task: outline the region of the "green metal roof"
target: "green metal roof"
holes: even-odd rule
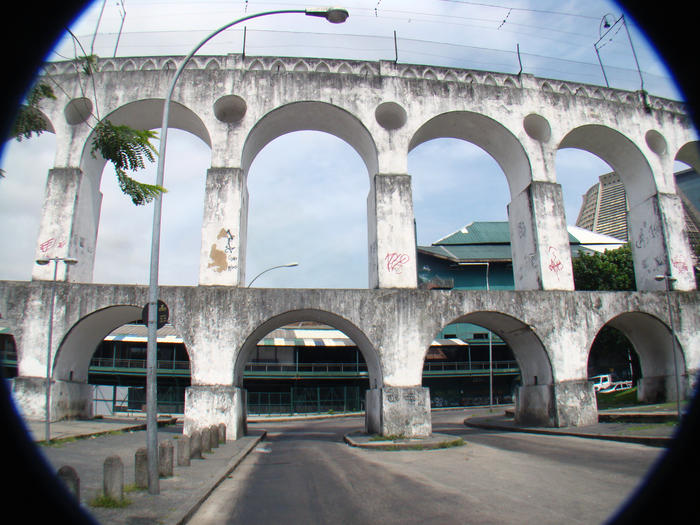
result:
[[[456,262],[485,261],[508,261],[512,260],[509,223],[504,221],[495,222],[472,222],[461,229],[435,242],[430,246],[422,246],[416,247],[420,253]],[[614,238],[591,232],[574,227],[569,227],[568,232],[572,255],[577,256],[580,252],[595,253],[591,246],[599,246],[613,248],[623,244],[625,242]],[[583,238],[576,237],[570,230],[578,232]]]
[[[424,247],[419,247],[417,251],[436,257],[453,261],[493,261],[497,260],[510,261],[512,257],[510,244],[506,245],[501,244],[495,245],[486,245],[443,245]]]
[[[473,222],[465,226],[461,229],[433,243],[433,246],[438,245],[454,245],[477,244],[510,244],[510,230],[508,222],[500,221],[495,221],[491,222],[485,221],[483,222]],[[579,241],[575,236],[569,233],[569,240],[573,243],[578,243]]]

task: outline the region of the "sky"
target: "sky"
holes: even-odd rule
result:
[[[609,1],[487,0],[476,2],[457,0],[350,0],[344,4],[351,16],[344,25],[332,25],[318,19],[289,15],[263,17],[247,24],[245,54],[383,60],[518,73],[518,47],[524,72],[545,77],[604,85],[605,80],[593,46],[600,38],[603,19],[617,20],[623,11]],[[266,268],[297,261],[299,266],[268,271],[255,282],[255,287],[324,288],[367,288],[368,282],[366,201],[370,178],[357,152],[335,136],[305,130],[280,137],[265,147],[253,163],[248,177],[249,205],[246,284]],[[262,1],[221,1],[108,0],[93,3],[70,28],[85,48],[102,57],[117,56],[185,55],[211,31],[242,16],[267,10],[327,5],[316,0],[297,4]],[[491,156],[471,143],[441,138],[421,145],[409,154],[418,245],[428,245],[473,221],[506,220],[509,197],[505,176]],[[210,163],[210,149],[197,138],[171,128],[168,138],[159,281],[161,285],[197,285],[205,175]],[[29,140],[6,142],[0,164],[6,175],[0,182],[0,237],[5,248],[0,254],[0,280],[29,280],[31,275],[46,176],[53,163],[55,140],[49,132]],[[107,166],[101,184],[103,199],[93,282],[147,285],[150,254],[152,206],[135,207],[118,189],[113,171]],[[568,224],[574,224],[584,192],[611,168],[589,152],[567,149],[557,153],[557,177],[563,189]],[[633,90],[640,89],[640,78],[626,33],[622,29],[608,34],[598,48],[611,87]],[[628,17],[627,21],[647,92],[680,101],[680,96],[662,61]],[[243,47],[243,29],[237,26],[214,38],[199,54],[240,53]],[[67,36],[48,58],[49,62],[75,57],[73,41]],[[155,180],[155,164],[135,175],[146,182]]]

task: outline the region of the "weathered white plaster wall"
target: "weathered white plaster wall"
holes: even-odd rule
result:
[[[623,178],[632,210],[630,217],[638,289],[660,290],[663,285],[652,278],[667,268],[676,279],[676,289],[689,290],[695,287],[690,250],[682,228],[682,214],[676,201],[672,170],[676,157],[700,169],[696,134],[681,104],[636,93],[521,75],[378,62],[239,56],[194,57],[176,87],[171,110],[171,126],[190,131],[212,147],[212,169],[232,170],[233,181],[212,180],[205,205],[200,283],[241,286],[244,282],[247,199],[244,178],[257,153],[268,143],[284,133],[306,129],[330,132],[350,144],[364,160],[371,184],[368,199],[369,287],[414,287],[413,214],[409,188],[389,192],[376,182],[407,176],[407,153],[422,142],[440,137],[454,137],[473,142],[492,155],[503,170],[511,192],[510,218],[516,288],[573,290],[566,229],[554,164],[557,149],[574,146],[593,152],[611,165]],[[67,188],[70,199],[81,196],[76,210],[47,196],[38,247],[56,243],[56,254],[73,256],[81,249],[94,251],[99,205],[99,183],[104,162],[90,156],[90,109],[116,122],[143,128],[158,128],[162,112],[162,97],[181,57],[139,57],[101,60],[94,78],[96,93],[79,85],[72,62],[49,64],[49,74],[68,88],[42,107],[57,136],[56,168],[81,169],[85,182],[78,188]],[[80,257],[80,263],[64,280],[91,280],[91,257]],[[226,264],[218,254],[224,242],[221,232],[226,232]],[[47,269],[36,268],[33,278],[48,279]],[[407,266],[397,275],[395,260]],[[213,198],[217,188],[222,192],[220,202]],[[49,179],[49,189],[58,183]]]
[[[524,416],[549,424],[582,424],[590,419],[591,406],[576,406],[577,402],[594,403],[588,392],[586,365],[590,348],[597,333],[608,323],[626,333],[638,352],[644,376],[652,380],[648,388],[652,395],[675,397],[673,351],[665,292],[478,291],[434,291],[410,289],[352,290],[285,290],[200,286],[196,287],[162,287],[160,297],[169,306],[171,322],[185,342],[190,357],[192,386],[199,392],[195,406],[207,406],[207,423],[238,421],[244,408],[232,398],[221,402],[221,394],[242,387],[243,370],[257,342],[273,329],[300,320],[320,321],[342,330],[357,344],[368,365],[371,390],[392,387],[408,391],[421,385],[423,362],[429,346],[440,329],[452,322],[474,322],[495,332],[511,347],[522,371]],[[53,379],[77,383],[86,381],[89,361],[98,343],[115,327],[132,320],[147,300],[148,287],[57,283]],[[0,282],[0,308],[5,322],[16,328],[20,382],[46,377],[46,332],[51,282]],[[673,292],[671,296],[678,343],[676,356],[685,386],[700,368],[700,292]],[[226,421],[213,421],[213,415],[224,409]],[[29,406],[40,406],[40,399],[26,400]],[[421,427],[413,412],[412,426]],[[80,405],[68,400],[66,406]],[[553,417],[546,407],[554,407]]]

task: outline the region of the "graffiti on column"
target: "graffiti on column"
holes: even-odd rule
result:
[[[554,272],[559,280],[559,274],[563,269],[563,264],[559,258],[556,248],[549,246],[548,248],[548,252],[550,256],[550,263],[548,267],[550,271]]]
[[[684,260],[677,257],[676,257],[672,259],[672,264],[675,269],[680,273],[684,273],[688,272],[688,266]]]
[[[66,246],[66,241],[64,240],[59,241],[55,238],[51,238],[46,240],[39,245],[39,249],[43,254],[47,254],[52,248],[62,248]]]
[[[644,221],[640,229],[639,233],[638,238],[635,243],[636,248],[640,249],[646,247],[652,239],[654,239],[659,236],[660,232],[659,226],[650,224],[646,221]]]
[[[527,228],[524,222],[520,221],[517,226],[518,237],[521,239],[525,238],[527,234]]]
[[[210,261],[207,268],[213,268],[217,272],[231,271],[237,268],[237,263],[236,248],[234,241],[235,236],[231,233],[230,229],[226,229],[222,228],[217,236],[217,242],[211,245],[210,256]],[[227,243],[222,250],[216,245],[224,238]]]
[[[385,259],[387,270],[392,273],[401,274],[403,270],[403,266],[411,259],[407,254],[393,252],[386,254]]]

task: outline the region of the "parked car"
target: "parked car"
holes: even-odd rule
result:
[[[602,393],[606,393],[630,389],[633,386],[632,381],[620,381],[614,383],[609,387],[598,392]]]
[[[594,391],[597,392],[606,389],[610,388],[613,384],[612,377],[610,374],[604,374],[600,375],[596,375],[588,379],[593,382]]]

